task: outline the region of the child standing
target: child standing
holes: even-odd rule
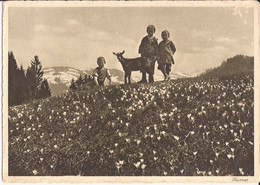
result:
[[[108,69],[104,68],[104,66],[106,62],[104,57],[99,57],[97,60],[98,67],[94,69],[93,73],[94,81],[95,85],[100,86],[104,86],[104,82],[106,78],[109,80],[109,84],[110,86],[112,82],[111,81],[111,75]]]
[[[166,30],[161,33],[162,40],[163,39],[159,44],[159,48],[158,65],[158,69],[162,71],[165,80],[169,80],[170,78],[169,74],[171,70],[171,64],[174,64],[174,61],[173,56],[176,51],[176,50],[175,46],[173,42],[169,40],[170,34],[167,30]]]
[[[148,35],[143,38],[139,47],[139,54],[141,54],[141,57],[144,58],[144,66],[151,66],[152,70],[153,74],[154,73],[154,65],[158,55],[158,40],[157,38],[153,36],[156,30],[154,25],[149,25],[146,30]],[[146,76],[146,72],[142,71],[142,77],[141,81],[138,82],[140,83],[146,83],[147,81]],[[153,82],[154,81],[153,76],[154,75],[152,74],[150,75],[149,76],[149,82]]]

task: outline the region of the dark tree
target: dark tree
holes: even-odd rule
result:
[[[83,79],[81,75],[80,75],[78,79],[76,80],[76,84],[78,87],[82,85],[83,83]]]
[[[27,70],[26,76],[22,65],[18,68],[16,60],[14,56],[13,52],[9,52],[8,55],[8,100],[9,106],[18,105],[29,101],[38,98],[45,98],[51,96],[51,92],[47,80],[42,80],[43,73],[41,64],[39,60],[38,56],[35,56],[33,60],[31,61],[31,65]]]
[[[17,81],[16,74],[18,69],[16,60],[13,54],[13,52],[9,52],[8,55],[8,102],[9,106],[17,104],[17,94],[16,87]]]
[[[21,104],[29,100],[30,96],[29,98],[29,89],[28,87],[26,78],[25,73],[22,65],[19,70],[18,68],[16,75],[17,81],[16,87],[17,95],[17,104]]]
[[[76,85],[74,81],[74,79],[72,79],[71,84],[69,88],[69,89],[74,91],[75,90],[77,89]]]
[[[90,75],[85,74],[84,80],[84,84],[90,82],[92,79]]]
[[[37,96],[36,98],[39,99],[46,98],[51,96],[51,92],[47,79],[44,79],[40,86],[40,90],[38,91]]]
[[[40,84],[41,86],[43,74],[42,67],[41,63],[37,55],[36,55],[32,61],[31,60],[31,65],[27,70],[26,76],[30,92],[30,95],[31,99],[35,99],[40,89]]]

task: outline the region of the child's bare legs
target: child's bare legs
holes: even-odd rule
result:
[[[136,83],[147,83],[146,72],[145,70],[141,70],[142,75],[142,79],[138,82]],[[143,69],[145,69],[147,65],[147,58],[146,57],[142,57],[143,61],[142,60],[142,65]]]
[[[156,57],[153,57],[149,59],[149,67],[150,71],[149,76],[149,83],[153,83],[154,81],[154,77],[155,63],[157,59]]]
[[[159,64],[158,69],[162,71],[160,72],[162,72],[164,76],[164,80],[167,80],[168,76],[167,72],[166,71],[166,65],[164,64]]]
[[[169,76],[171,69],[171,64],[166,63],[168,64],[166,64],[166,69],[167,79],[165,80],[170,80],[170,76]]]

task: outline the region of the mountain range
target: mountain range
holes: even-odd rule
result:
[[[54,96],[67,92],[71,83],[72,79],[77,80],[80,75],[83,77],[87,74],[88,75],[92,75],[92,73],[93,69],[83,70],[78,69],[70,67],[60,66],[56,66],[52,67],[48,67],[43,69],[44,73],[43,78],[47,79],[52,92],[52,96]],[[119,84],[123,84],[124,82],[124,72],[120,70],[116,69],[110,69],[110,70],[112,77],[112,84],[114,85]],[[192,77],[192,75],[185,74],[177,71],[172,71],[171,74],[171,79],[183,78]],[[140,80],[141,78],[141,73],[137,71],[132,73],[132,82],[134,83]],[[156,72],[154,76],[155,81],[159,81],[163,80],[163,76],[160,72]],[[107,84],[107,82],[104,83]]]

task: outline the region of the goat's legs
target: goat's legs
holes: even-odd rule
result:
[[[125,74],[125,78],[124,76],[125,82],[126,85],[127,83],[127,77],[128,75],[126,71]]]
[[[146,74],[146,72],[142,72],[142,79],[137,83],[147,83]]]
[[[130,85],[131,81],[130,78],[131,80],[131,70],[130,72],[128,71],[126,72],[125,73],[125,84],[129,83]]]
[[[131,71],[128,76],[128,83],[131,84]]]
[[[149,74],[149,83],[153,83],[154,81],[154,79],[153,74]]]

